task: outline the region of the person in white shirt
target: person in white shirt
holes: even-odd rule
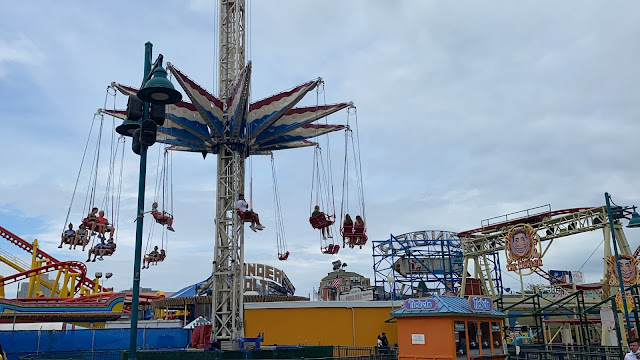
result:
[[[629,344],[630,352],[626,354],[624,360],[636,360],[640,359],[640,354],[639,347],[640,349],[640,344],[638,339],[634,339],[629,342]]]
[[[245,215],[250,215],[251,223],[250,227],[254,232],[257,230],[263,230],[264,226],[260,222],[258,214],[252,210],[248,210],[248,205],[244,198],[244,194],[239,194],[239,199],[236,203],[235,207],[238,215],[241,219],[245,219]]]

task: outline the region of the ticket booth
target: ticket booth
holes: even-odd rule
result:
[[[431,297],[405,300],[401,308],[390,313],[397,320],[398,342],[398,359],[445,359],[460,360],[483,359],[503,359],[507,356],[504,351],[503,342],[502,322],[506,315],[494,309],[492,300],[486,297],[472,296],[468,298],[435,295]]]

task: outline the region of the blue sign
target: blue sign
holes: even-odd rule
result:
[[[423,299],[408,299],[403,302],[403,308],[408,311],[414,311],[427,310],[425,311],[437,310],[438,306],[438,301],[433,298],[427,298]]]
[[[473,296],[469,296],[468,300],[470,311],[475,312],[489,312],[493,311],[493,301],[489,298],[485,297]]]

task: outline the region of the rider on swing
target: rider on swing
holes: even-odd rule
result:
[[[152,205],[152,209],[150,212],[156,221],[158,223],[162,225],[166,224],[167,226],[167,230],[174,232],[174,230],[172,226],[173,224],[173,217],[168,214],[167,212],[161,211],[158,210],[158,204],[159,203],[155,202]]]
[[[258,214],[252,210],[248,210],[248,205],[244,198],[244,194],[239,194],[239,199],[236,203],[235,207],[238,215],[241,219],[245,219],[245,215],[250,215],[250,219],[251,223],[250,228],[255,232],[258,230],[263,230],[264,226],[260,222]]]
[[[314,217],[318,215],[323,214],[324,218],[328,225],[329,225],[333,222],[330,222],[325,214],[320,211],[320,209],[319,205],[315,205],[314,210],[310,216]],[[327,240],[327,238],[332,238],[331,234],[330,233],[330,228],[329,226],[325,226],[320,228],[323,239],[323,240]]]

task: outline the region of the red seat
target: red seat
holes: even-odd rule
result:
[[[323,248],[322,249],[322,253],[325,254],[337,254],[340,248],[340,246],[336,244],[329,244],[327,247]]]
[[[320,229],[328,227],[334,223],[335,216],[326,215],[325,213],[321,212],[319,214],[310,217],[309,220],[310,223],[314,229]]]
[[[238,216],[244,221],[242,222],[252,222],[253,216],[253,212],[250,210],[248,210],[243,212],[241,211],[237,211]]]
[[[157,211],[157,212],[152,211],[151,213],[154,218],[158,224],[165,225],[168,223],[169,218],[173,218],[169,214],[165,212],[161,212]]]
[[[287,250],[285,253],[279,253],[278,255],[278,259],[282,261],[284,261],[288,259],[289,253]]]
[[[348,245],[352,248],[355,246],[362,248],[362,245],[366,244],[368,238],[366,234],[365,226],[355,225],[346,225],[348,226],[343,226],[342,233],[344,245]]]

